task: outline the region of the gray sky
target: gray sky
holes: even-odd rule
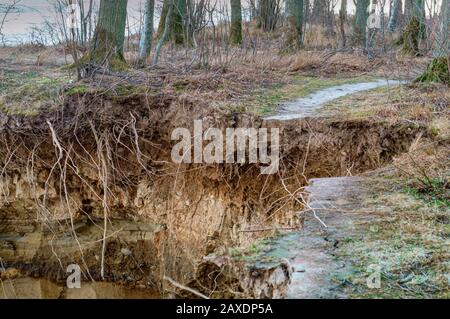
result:
[[[17,14],[11,14],[9,15],[2,31],[8,41],[16,37],[20,37],[20,38],[29,33],[29,28],[33,26],[40,25],[47,19],[51,21],[55,19],[55,14],[52,10],[52,3],[56,2],[53,0],[21,0],[20,3],[22,7],[22,12]],[[135,16],[138,16],[138,11],[142,0],[128,0],[128,7],[129,13]],[[10,2],[10,0],[0,0],[2,4]],[[87,0],[83,0],[87,4]],[[95,1],[99,3],[99,0]]]

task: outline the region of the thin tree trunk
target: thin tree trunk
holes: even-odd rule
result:
[[[174,7],[172,1],[174,0],[169,0],[167,1],[168,5],[168,10],[165,18],[164,25],[164,31],[162,35],[157,44],[153,60],[153,64],[155,67],[158,63],[160,56],[162,47],[169,37],[171,30],[173,11]]]
[[[153,31],[154,9],[154,0],[146,0],[145,4],[144,21],[140,42],[140,48],[139,57],[140,63],[145,63],[145,61],[149,56],[151,51],[153,35]]]
[[[365,45],[366,39],[366,32],[367,20],[369,15],[368,10],[368,6],[371,0],[357,0],[356,5],[356,15],[354,24],[353,29],[353,34],[352,36],[353,44],[361,46]]]
[[[339,13],[340,28],[341,40],[341,47],[344,48],[346,47],[346,40],[345,25],[347,21],[347,0],[341,0],[341,5]]]
[[[401,18],[402,6],[402,1],[400,0],[394,0],[394,1],[390,15],[390,17],[388,25],[388,31],[390,32],[394,32],[399,22],[400,16]]]
[[[86,17],[88,20],[88,39],[90,39],[92,35],[93,26],[93,22],[92,15],[93,17],[92,11],[93,13],[94,0],[90,0],[89,4],[89,8],[88,13],[86,16]]]
[[[410,20],[412,14],[413,0],[405,0],[405,11],[404,16],[405,14],[405,20],[408,21]]]
[[[442,0],[440,15],[440,25],[438,39],[435,43],[434,55],[435,57],[421,76],[416,79],[417,82],[438,82],[450,85],[450,45],[449,32],[450,10],[450,0]]]
[[[234,45],[237,45],[242,43],[242,13],[241,0],[231,0],[231,16],[230,37],[230,43]]]
[[[324,27],[325,27],[326,23],[327,12],[328,10],[327,0],[314,0],[312,18],[313,18],[313,22],[317,23]]]
[[[164,31],[165,27],[165,22],[167,14],[168,13],[170,0],[164,0],[160,18],[157,31],[156,34],[157,39],[160,39]]]
[[[310,23],[311,12],[310,3],[313,0],[304,0],[304,12],[303,17],[302,36],[302,42],[303,44],[305,40],[305,36],[307,31],[308,23]]]
[[[370,60],[374,58],[374,48],[375,38],[377,31],[378,25],[376,13],[377,0],[371,0],[369,12],[369,16],[368,18],[369,20],[366,27],[366,49],[368,56]]]
[[[172,37],[175,44],[185,44],[187,41],[185,33],[186,26],[185,25],[187,10],[187,4],[186,0],[176,0],[175,5],[173,11],[172,24],[173,22],[172,31]]]
[[[286,16],[289,30],[287,36],[287,42],[285,46],[288,48],[292,48],[296,49],[300,48],[303,44],[303,29],[304,9],[304,5],[303,0],[286,0]]]
[[[425,18],[426,20],[425,11],[425,0],[413,0],[413,5],[412,16],[419,21],[419,39],[424,39],[425,37]]]
[[[257,16],[256,0],[249,0],[249,4],[250,8],[249,7],[250,13],[250,20],[255,20]]]
[[[386,39],[385,35],[386,31],[386,24],[384,8],[385,8],[386,0],[380,0],[381,4],[380,9],[380,24],[381,32],[382,50],[384,54],[386,51]]]
[[[442,0],[442,3],[440,12],[441,16],[440,18],[441,20],[439,33],[438,40],[436,44],[436,47],[434,51],[435,56],[440,57],[445,57],[449,55],[450,51],[450,29],[450,0]]]
[[[334,8],[333,4],[331,0],[327,0],[326,3],[326,12],[325,10],[326,16],[326,33],[329,37],[333,37],[335,36],[335,32],[334,28],[335,24],[334,18],[335,20]]]
[[[278,18],[279,10],[278,4],[276,0],[259,0],[258,5],[258,19],[257,26],[262,28],[265,31],[273,31],[276,26]]]

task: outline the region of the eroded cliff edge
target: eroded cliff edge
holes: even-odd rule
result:
[[[168,279],[211,297],[283,298],[292,275],[290,267],[284,260],[270,260],[256,263],[247,247],[278,231],[299,230],[303,224],[298,212],[302,210],[305,198],[304,187],[310,177],[339,176],[380,167],[408,148],[422,128],[418,126],[365,120],[306,119],[286,122],[266,122],[258,118],[216,108],[187,94],[171,96],[136,92],[113,96],[108,90],[96,89],[81,93],[73,90],[62,97],[61,107],[40,109],[36,116],[0,113],[0,167],[0,255],[5,269],[15,269],[13,277],[28,276],[47,279],[60,285],[65,285],[67,265],[77,263],[83,270],[83,281],[107,281],[130,287],[153,290],[162,296],[196,297],[192,293],[173,285]],[[211,164],[176,164],[171,161],[170,153],[174,142],[170,140],[171,131],[178,127],[192,128],[194,119],[202,119],[204,127],[226,128],[231,127],[275,127],[280,129],[281,158],[279,173],[271,175],[261,175],[259,165]],[[236,247],[244,247],[242,255],[229,252]],[[64,288],[59,296],[64,297]]]

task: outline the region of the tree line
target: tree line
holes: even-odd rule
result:
[[[337,33],[334,24],[337,1],[329,0],[249,0],[248,16],[262,32],[273,32],[283,20],[284,34],[283,46],[286,50],[295,51],[300,50],[304,47],[306,22],[319,25],[327,32],[339,34],[341,47],[351,46],[364,48],[370,54],[374,44],[373,37],[381,29],[375,22],[383,23],[382,29],[392,33],[401,29],[401,34],[397,42],[405,53],[416,55],[420,54],[420,42],[426,39],[426,0],[391,0],[389,14],[383,12],[387,0],[353,0],[357,9],[352,19],[350,35],[348,35],[346,26],[350,20],[348,12],[348,0],[341,0],[337,16]],[[169,41],[178,46],[196,46],[196,33],[208,26],[206,16],[215,14],[216,7],[211,5],[207,0],[164,0],[158,25],[154,26],[155,0],[144,0],[143,25],[141,29],[139,48],[139,65],[157,64],[163,45]],[[90,66],[99,65],[111,68],[119,68],[125,64],[124,45],[128,0],[100,0],[98,19],[88,52],[80,61],[90,74]],[[241,0],[229,0],[230,13],[228,38],[230,46],[240,46],[243,41],[243,8]],[[442,0],[439,19],[440,23],[438,40],[434,41],[434,54],[439,57],[448,56],[449,48],[448,32],[449,10],[450,0]],[[149,61],[153,49],[153,60]],[[375,20],[371,29],[371,19]],[[381,13],[375,10],[381,7]]]

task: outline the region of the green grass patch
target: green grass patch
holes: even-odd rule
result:
[[[2,112],[11,115],[17,115],[32,116],[39,113],[39,109],[45,106],[54,106],[60,104],[60,98],[63,91],[72,78],[70,75],[62,74],[54,77],[43,75],[33,71],[29,72],[21,72],[3,71],[0,75],[0,108]]]
[[[405,188],[405,192],[411,196],[422,201],[430,206],[439,207],[443,207],[450,208],[450,188],[448,184],[444,181],[440,179],[435,178],[431,179],[427,185],[420,185],[414,184],[414,186],[408,187]]]
[[[118,100],[139,94],[147,94],[152,93],[150,89],[143,85],[125,84],[111,85],[106,87],[98,88],[82,82],[71,83],[74,79],[70,72],[61,73],[57,73],[49,75],[36,72],[22,72],[2,71],[0,74],[0,111],[6,114],[11,115],[33,116],[38,114],[44,108],[56,108],[61,106],[67,96],[82,95],[89,93],[103,94],[110,98]]]
[[[77,84],[79,85],[75,85],[67,89],[66,89],[65,93],[69,95],[80,95],[85,94],[89,91],[89,87],[87,85],[83,84]]]
[[[334,279],[350,298],[448,298],[450,294],[450,254],[448,250],[448,245],[450,210],[428,205],[431,203],[415,199],[405,193],[387,191],[376,198],[376,205],[389,205],[391,211],[378,220],[361,225],[361,235],[348,240],[342,240],[336,252],[337,258],[344,258],[351,261],[353,267],[348,272],[341,274]],[[375,267],[379,270],[380,287],[370,287],[367,280],[372,274]]]

